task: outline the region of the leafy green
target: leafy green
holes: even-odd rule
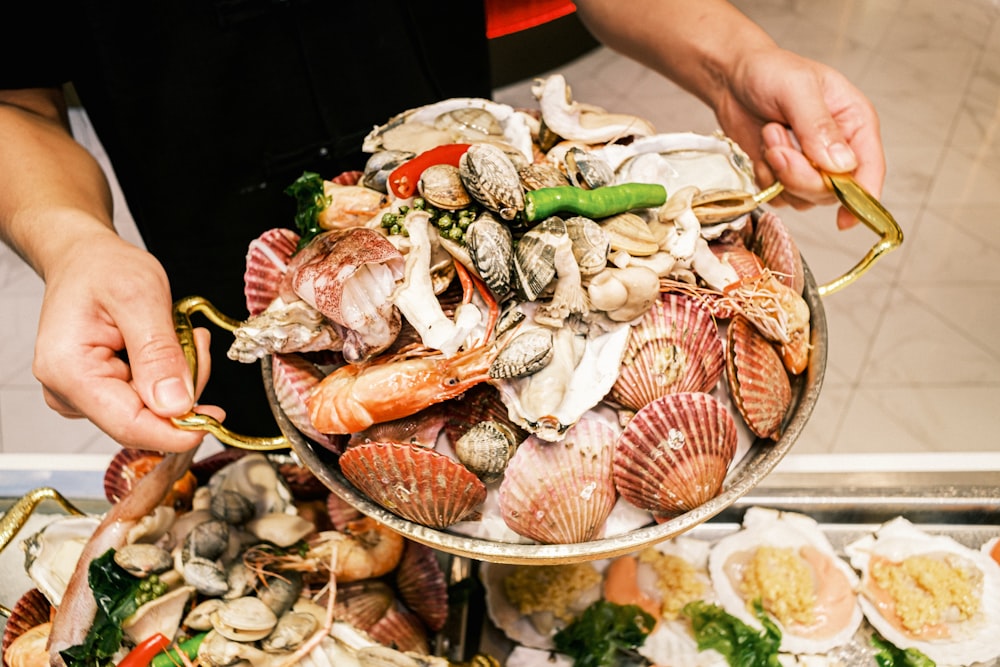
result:
[[[297,211],[294,219],[300,233],[299,250],[303,247],[317,235],[323,231],[319,224],[319,214],[331,203],[331,198],[325,195],[324,180],[317,172],[304,172],[299,178],[285,189],[284,193],[297,199]]]
[[[778,656],[781,638],[781,631],[765,613],[759,600],[754,602],[755,614],[763,625],[764,631],[758,631],[737,618],[729,614],[719,605],[709,604],[699,600],[689,603],[683,608],[682,613],[691,619],[694,634],[699,650],[713,649],[725,657],[731,667],[780,667]]]
[[[632,664],[644,664],[644,660],[633,651],[643,644],[655,624],[654,618],[636,605],[620,605],[604,600],[598,600],[592,604],[574,621],[554,636],[556,650],[573,658],[575,667],[593,667],[618,666]]]
[[[92,560],[88,572],[88,581],[98,606],[94,622],[83,643],[64,650],[61,654],[68,667],[94,667],[112,664],[110,659],[121,647],[123,636],[121,628],[122,622],[134,613],[138,607],[139,586],[142,580],[130,574],[114,562],[114,550],[110,549],[101,556]]]
[[[877,635],[872,635],[871,640],[872,645],[878,650],[874,657],[879,667],[935,667],[936,663],[916,648],[900,649],[887,640]]]

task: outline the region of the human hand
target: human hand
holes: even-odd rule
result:
[[[717,117],[724,132],[742,146],[754,162],[758,182],[765,187],[778,179],[786,189],[775,202],[803,209],[819,204],[832,204],[837,200],[820,173],[853,173],[855,180],[876,197],[880,196],[885,173],[885,163],[876,111],[865,95],[836,70],[783,49],[771,48],[745,54],[731,73],[728,88],[714,105]],[[837,216],[837,226],[843,230],[857,223],[857,219],[841,206]]]
[[[194,330],[198,359],[198,381],[194,382],[173,328],[171,295],[165,272],[150,254],[120,239],[108,230],[69,252],[61,264],[46,271],[46,284],[33,365],[34,374],[42,384],[47,405],[67,418],[87,418],[123,446],[168,452],[188,450],[200,444],[205,432],[179,430],[169,419],[189,413],[210,374],[209,332],[201,328]],[[198,406],[197,410],[221,420],[225,412],[214,406]],[[127,352],[127,363],[118,355]]]

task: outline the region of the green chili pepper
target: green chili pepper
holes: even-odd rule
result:
[[[197,655],[200,646],[208,633],[205,633],[201,633],[179,643],[177,648],[157,654],[150,663],[150,667],[175,667],[182,664],[178,651],[184,652],[188,659],[193,660]]]
[[[635,209],[659,206],[665,203],[667,195],[664,186],[657,184],[627,183],[588,190],[572,186],[561,186],[542,188],[526,192],[524,213],[525,221],[532,222],[544,219],[558,213],[572,213],[592,218],[602,218]]]

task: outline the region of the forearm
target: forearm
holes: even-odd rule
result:
[[[631,0],[627,3],[611,0],[576,0],[580,18],[592,33],[604,44],[664,75],[714,108],[718,107],[718,95],[725,93],[726,82],[733,78],[743,56],[754,51],[776,47],[774,41],[757,25],[729,3],[722,0]]]
[[[0,91],[0,206],[0,238],[9,245],[45,279],[48,267],[54,266],[75,246],[98,234],[113,233],[111,194],[106,178],[100,166],[86,150],[73,139],[66,125],[61,93],[54,90],[35,89],[20,91]]]

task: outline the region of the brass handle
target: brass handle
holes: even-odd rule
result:
[[[175,331],[186,358],[193,377],[197,378],[197,353],[194,341],[193,327],[190,318],[192,313],[200,312],[219,327],[231,332],[240,326],[239,322],[223,314],[205,298],[198,296],[188,296],[175,302],[173,309],[173,316]],[[284,436],[262,437],[247,436],[231,431],[215,418],[192,411],[182,417],[172,418],[174,425],[183,430],[197,430],[208,431],[224,443],[238,448],[256,451],[270,451],[290,448],[290,443]]]
[[[6,548],[25,525],[40,503],[46,500],[52,500],[56,502],[70,515],[83,516],[85,513],[77,508],[56,490],[49,487],[40,487],[28,492],[12,505],[0,518],[0,553]],[[11,612],[8,608],[0,605],[0,615],[9,617]]]

